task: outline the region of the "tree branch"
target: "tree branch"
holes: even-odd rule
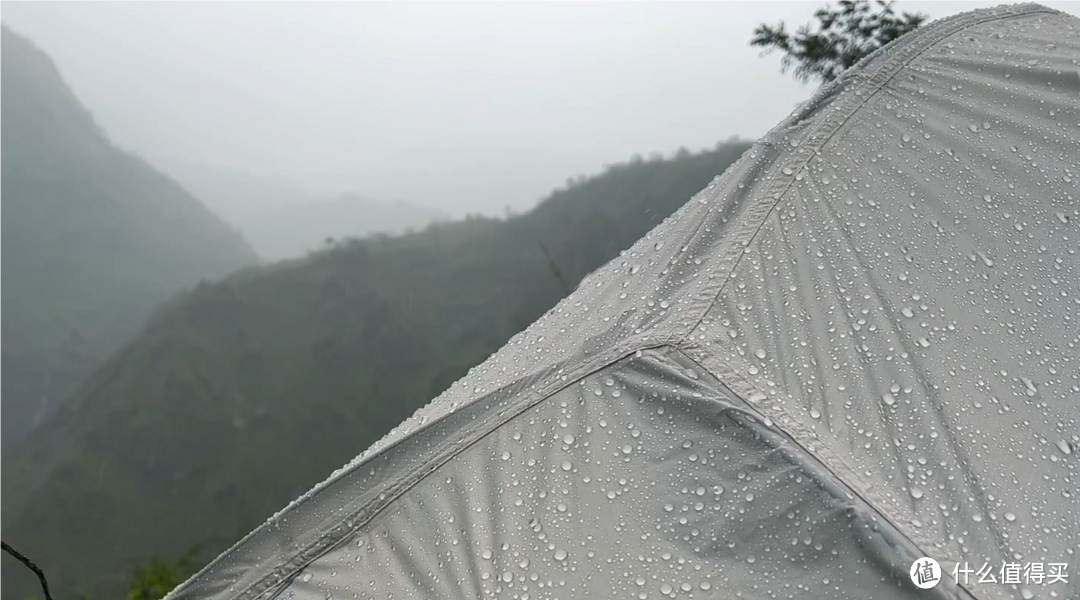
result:
[[[44,572],[24,555],[16,550],[6,542],[0,541],[2,545],[2,550],[10,555],[30,569],[37,577],[43,590],[45,600],[53,600],[49,590],[48,583]]]

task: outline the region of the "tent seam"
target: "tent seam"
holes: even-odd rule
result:
[[[889,507],[889,502],[878,502],[878,497],[865,494],[863,488],[854,486],[844,475],[836,472],[833,465],[822,456],[838,461],[849,471],[854,472],[849,466],[826,446],[822,446],[813,451],[805,446],[796,435],[773,419],[756,404],[751,402],[734,386],[725,381],[728,374],[721,374],[708,364],[711,358],[719,364],[728,364],[706,348],[697,345],[675,348],[677,352],[714,378],[722,389],[717,391],[728,393],[742,404],[744,409],[756,416],[767,430],[773,430],[783,438],[789,439],[798,449],[798,454],[806,460],[817,464],[834,482],[836,487],[845,490],[860,501],[864,507],[890,526],[901,539],[900,541],[907,543],[909,551],[914,550],[916,556],[932,556],[924,550],[922,541],[913,538],[888,516],[888,511],[882,510],[881,503]],[[984,600],[957,582],[956,587],[968,594],[968,600]],[[789,459],[794,465],[804,467],[802,462]],[[806,475],[817,480],[816,475],[808,470]],[[735,377],[740,384],[745,384],[741,377]],[[821,482],[817,484],[830,493]]]
[[[812,110],[823,110],[819,104],[838,92],[848,94],[836,102],[836,111],[845,113],[837,122],[825,114],[820,124],[798,141],[799,151],[804,156],[779,166],[774,159],[766,175],[773,180],[762,192],[760,200],[746,209],[754,218],[739,228],[724,250],[724,261],[734,261],[718,284],[715,293],[707,294],[707,300],[701,302],[700,314],[686,325],[679,342],[685,341],[702,322],[723,292],[745,253],[740,250],[751,244],[776,206],[787,198],[799,176],[806,168],[810,160],[822,150],[865,105],[913,61],[946,39],[969,28],[983,23],[1027,16],[1040,13],[1055,14],[1060,12],[1034,3],[990,9],[991,14],[969,13],[943,19],[926,27],[920,36],[907,40],[901,37],[864,58],[861,63],[866,64],[892,50],[896,56],[888,56],[871,75],[861,70],[858,64],[849,69],[836,81],[821,88],[808,103]],[[800,111],[776,126],[766,137],[794,126],[799,122]],[[687,239],[695,240],[708,222],[703,219]],[[751,150],[773,145],[770,140],[764,139]],[[785,166],[791,171],[790,175],[782,173]]]
[[[889,516],[896,508],[888,498],[874,493],[851,466],[825,444],[808,444],[815,449],[810,450],[806,441],[813,438],[812,434],[799,427],[799,421],[793,418],[782,408],[750,401],[747,391],[760,389],[747,381],[731,367],[730,360],[720,357],[709,348],[693,342],[686,342],[676,349],[714,378],[736,398],[762,419],[768,419],[774,429],[794,442],[807,455],[820,464],[840,484],[865,503],[867,507],[899,533],[912,547],[920,552],[919,556],[935,556],[924,548],[934,546],[933,541],[919,536],[913,536],[905,526]],[[984,596],[978,594],[958,582],[956,586],[968,594],[971,600],[984,600]],[[943,558],[938,562],[949,562]]]
[[[700,326],[720,297],[745,254],[741,249],[750,245],[778,204],[797,192],[795,187],[796,177],[805,170],[810,160],[824,148],[865,105],[912,62],[948,38],[983,23],[1025,17],[1035,14],[1056,14],[1060,12],[1035,4],[1026,4],[1021,6],[1001,8],[991,15],[972,13],[940,21],[928,27],[929,31],[917,39],[906,40],[906,45],[893,46],[896,56],[889,57],[871,75],[852,68],[850,80],[841,79],[821,89],[811,103],[822,102],[831,94],[841,92],[849,94],[837,102],[836,110],[844,115],[837,122],[825,115],[821,123],[798,141],[803,157],[790,163],[778,164],[774,158],[766,176],[776,177],[763,191],[760,200],[747,209],[754,219],[740,227],[724,250],[724,260],[734,261],[720,280],[715,293],[702,303],[704,307],[682,332],[676,344],[679,350],[713,376],[748,406],[764,417],[768,417],[737,389],[758,389],[729,368],[714,368],[700,362],[699,357],[707,356],[723,367],[730,367],[730,362],[692,340],[691,334]],[[865,496],[863,492],[867,487],[844,460],[824,446],[817,449],[821,456],[808,451],[803,444],[810,437],[805,431],[797,436],[797,421],[785,418],[785,427],[774,421],[774,427],[795,442],[823,465],[836,480],[855,494],[925,556],[930,556],[924,549],[931,541],[913,535],[903,525],[888,517],[877,505],[888,506],[892,503],[877,495]],[[798,123],[794,115],[769,133],[780,132]],[[707,223],[704,219],[687,239],[694,240]],[[977,600],[983,597],[959,583],[958,587]],[[817,142],[804,146],[803,142],[816,138]],[[770,140],[762,140],[761,146],[773,145]],[[890,51],[888,45],[874,54]],[[790,176],[781,172],[786,166],[791,172]],[[788,417],[785,410],[777,409],[782,416]],[[872,55],[863,60],[868,62],[873,59]]]
[[[349,536],[367,525],[407,492],[454,458],[522,414],[588,377],[644,350],[668,348],[678,350],[672,339],[663,339],[644,346],[636,337],[629,340],[635,342],[622,345],[618,352],[602,355],[593,363],[586,363],[577,371],[578,375],[558,385],[554,385],[532,395],[524,395],[520,401],[492,415],[474,428],[472,432],[456,443],[444,444],[436,456],[413,469],[407,476],[399,478],[394,484],[382,489],[385,496],[376,503],[366,505],[335,520],[336,524],[319,535],[317,539],[269,570],[262,576],[231,597],[235,600],[273,598],[279,593],[281,584],[291,578],[303,568],[348,540]],[[351,521],[353,525],[337,532],[333,531]],[[290,573],[276,580],[272,577],[283,572]]]

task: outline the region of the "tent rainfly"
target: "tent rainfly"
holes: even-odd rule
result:
[[[585,281],[562,303],[348,465],[276,515],[170,594],[167,600],[657,599],[1080,598],[1080,175],[1080,19],[1029,3],[975,11],[930,23],[886,46],[823,88],[674,215]]]

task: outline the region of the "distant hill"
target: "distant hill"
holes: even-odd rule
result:
[[[503,219],[475,218],[432,226],[421,232],[345,243],[301,259],[239,273],[219,283],[200,286],[163,306],[139,336],[94,373],[35,435],[3,458],[3,538],[37,559],[53,580],[60,598],[82,590],[103,599],[120,592],[121,577],[152,554],[172,558],[201,543],[208,559],[368,446],[557,303],[583,276],[613,259],[708,184],[750,146],[734,141],[707,152],[613,166],[600,176],[576,180],[524,215]],[[25,572],[4,562],[3,595],[18,600],[34,589]],[[562,279],[555,277],[541,244],[550,252]]]
[[[412,229],[420,229],[433,222],[447,220],[446,214],[402,202],[387,203],[373,200],[354,194],[331,197],[322,197],[310,193],[289,180],[176,162],[164,166],[172,175],[245,236],[263,259],[272,260],[301,257],[326,245],[327,239],[359,238],[376,233],[397,234]]]
[[[4,27],[2,31],[2,237],[3,269],[2,384],[4,449],[23,436],[71,387],[140,329],[153,307],[176,292],[205,278],[218,278],[258,260],[244,240],[175,183],[138,158],[116,149],[64,82],[51,60],[24,38]]]

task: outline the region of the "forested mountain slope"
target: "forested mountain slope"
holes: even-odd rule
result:
[[[150,555],[177,557],[194,544],[203,544],[207,559],[349,460],[555,305],[582,277],[619,254],[704,187],[750,146],[735,140],[703,153],[617,165],[595,177],[577,180],[524,215],[501,219],[474,219],[435,225],[419,233],[349,242],[302,259],[240,272],[219,283],[203,285],[162,305],[139,336],[94,373],[34,436],[3,459],[3,538],[39,560],[63,598],[79,590],[103,598],[118,593],[130,568]],[[14,599],[33,593],[32,580],[5,561],[2,591]]]
[[[6,450],[74,384],[138,331],[153,307],[185,287],[205,278],[218,278],[256,261],[256,256],[244,240],[182,188],[138,158],[115,148],[64,82],[51,60],[24,38],[4,27],[2,33],[2,191],[3,209],[2,232],[3,278],[2,296],[3,442]]]

